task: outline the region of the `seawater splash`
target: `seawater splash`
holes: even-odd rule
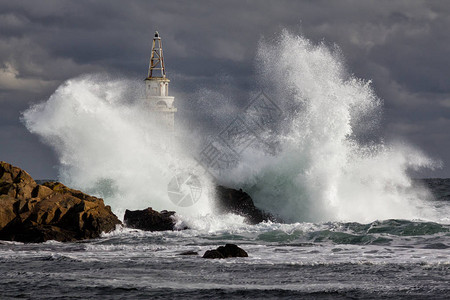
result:
[[[231,170],[224,170],[219,181],[245,190],[251,194],[257,206],[277,215],[287,222],[310,221],[348,221],[371,222],[377,219],[401,218],[410,219],[439,219],[423,200],[430,197],[426,190],[415,186],[408,174],[408,170],[437,166],[434,162],[417,150],[405,144],[391,143],[369,138],[379,122],[382,104],[369,83],[347,73],[339,50],[327,48],[324,44],[314,45],[307,39],[284,32],[275,43],[261,42],[257,57],[264,89],[284,112],[285,120],[278,124],[278,134],[267,137],[277,141],[278,147],[275,155],[266,153],[260,149],[248,148],[242,154],[239,164]],[[84,76],[66,81],[48,100],[25,111],[22,118],[30,132],[38,134],[57,151],[60,161],[60,179],[68,185],[102,196],[120,217],[125,209],[140,209],[150,206],[158,210],[167,209],[179,212],[190,227],[210,230],[231,226],[230,221],[242,224],[242,218],[227,217],[228,222],[212,214],[210,188],[212,183],[206,178],[201,178],[204,191],[201,199],[195,206],[185,207],[176,206],[168,198],[167,189],[168,183],[178,171],[188,171],[200,149],[174,146],[170,153],[158,144],[158,126],[152,122],[139,99],[144,96],[132,93],[138,83],[127,80],[111,80],[102,76]]]
[[[413,169],[436,167],[436,163],[417,150],[405,144],[384,142],[380,139],[366,140],[365,136],[370,135],[377,125],[381,111],[382,102],[375,94],[369,82],[357,78],[347,73],[338,49],[330,49],[325,44],[314,45],[307,38],[292,35],[286,31],[274,42],[261,42],[258,52],[258,61],[263,84],[285,113],[286,120],[282,125],[282,132],[277,137],[280,146],[275,156],[265,154],[256,149],[247,149],[238,167],[230,172],[224,180],[229,184],[242,187],[250,193],[260,207],[278,215],[288,221],[328,221],[332,220],[370,222],[379,219],[400,218],[413,219],[417,218],[436,219],[434,215],[423,200],[430,196],[426,190],[416,188],[407,172]]]
[[[209,180],[201,177],[203,190],[200,200],[193,207],[180,207],[171,202],[168,196],[168,184],[178,172],[183,172],[191,162],[187,150],[181,151],[174,141],[169,150],[160,143],[161,129],[154,123],[140,100],[143,96],[136,92],[136,83],[130,80],[110,79],[103,75],[90,75],[68,80],[56,90],[46,102],[33,106],[23,113],[23,119],[28,130],[42,137],[44,141],[55,149],[60,161],[60,180],[66,184],[104,198],[118,216],[123,216],[124,209],[142,209],[150,206],[157,210],[173,210],[187,215],[206,214],[210,212],[210,202],[208,198]]]

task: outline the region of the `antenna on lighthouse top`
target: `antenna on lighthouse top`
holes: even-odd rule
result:
[[[165,70],[161,39],[157,30],[155,33],[153,40],[152,46],[152,50],[147,78],[165,78]]]

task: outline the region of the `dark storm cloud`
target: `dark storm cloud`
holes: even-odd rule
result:
[[[180,99],[218,96],[217,91],[242,102],[256,86],[254,59],[258,43],[262,37],[271,40],[284,28],[303,35],[315,42],[324,41],[328,45],[338,44],[345,58],[349,71],[359,77],[372,80],[377,93],[385,102],[385,114],[383,126],[387,136],[401,136],[450,165],[449,143],[450,95],[448,76],[450,65],[450,17],[450,4],[445,1],[65,1],[0,1],[0,135],[4,137],[11,132],[17,132],[16,138],[6,146],[2,140],[0,159],[6,158],[28,169],[39,177],[47,177],[55,172],[53,168],[43,167],[46,163],[55,164],[48,148],[24,132],[23,125],[19,122],[20,112],[31,104],[45,100],[62,81],[86,73],[103,71],[139,79],[145,77],[153,31],[159,30],[163,38],[167,70],[172,81],[171,90]],[[28,146],[29,153],[18,152],[10,143]],[[450,177],[450,167],[430,175]],[[28,155],[41,163],[31,164]],[[189,107],[184,106],[184,110],[189,113]]]

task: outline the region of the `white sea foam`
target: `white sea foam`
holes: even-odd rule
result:
[[[423,200],[429,196],[425,190],[415,188],[408,174],[408,170],[437,166],[434,162],[416,149],[404,143],[385,142],[372,136],[380,118],[382,102],[375,94],[370,82],[358,79],[348,73],[338,50],[328,48],[323,44],[315,45],[305,38],[284,32],[275,42],[261,42],[258,52],[259,73],[264,88],[283,111],[284,117],[277,135],[269,137],[279,145],[275,155],[251,147],[242,153],[239,164],[233,169],[224,171],[220,180],[224,183],[243,188],[251,194],[257,206],[280,216],[287,221],[323,221],[334,220],[368,222],[378,219],[398,218],[417,219],[436,219]],[[129,80],[109,79],[104,76],[89,75],[68,80],[45,102],[30,108],[23,113],[23,120],[30,131],[37,134],[55,149],[60,159],[60,179],[67,184],[85,191],[100,194],[120,217],[126,209],[140,209],[150,206],[158,210],[176,210],[195,228],[217,230],[219,218],[211,217],[211,181],[201,176],[203,190],[201,200],[195,205],[183,208],[171,203],[167,191],[168,183],[177,172],[189,169],[195,162],[191,155],[200,150],[174,144],[170,151],[158,144],[158,126],[152,122],[139,100],[143,95],[129,92],[136,89],[136,83]],[[242,224],[242,219],[229,217],[222,227],[229,228],[229,219]]]
[[[331,50],[323,44],[315,45],[305,38],[284,32],[275,42],[261,42],[258,53],[258,61],[264,87],[271,91],[272,98],[284,110],[285,122],[277,138],[280,145],[276,156],[264,154],[259,150],[250,148],[242,155],[240,165],[229,173],[225,181],[236,186],[244,187],[253,197],[259,206],[290,221],[315,221],[338,220],[368,222],[378,219],[399,218],[414,218],[437,219],[422,200],[430,196],[425,190],[415,188],[407,172],[413,169],[435,167],[436,163],[416,149],[404,143],[384,142],[380,139],[368,138],[377,127],[382,104],[368,81],[361,80],[347,73],[338,49]]]
[[[70,186],[102,196],[119,216],[123,216],[125,209],[142,209],[150,206],[158,210],[168,209],[187,214],[210,213],[208,194],[209,181],[201,177],[203,189],[202,196],[193,207],[180,207],[171,202],[168,196],[168,184],[177,173],[182,171],[193,163],[185,151],[181,151],[174,142],[169,149],[160,144],[161,128],[152,119],[143,107],[140,94],[130,92],[135,86],[134,82],[127,80],[112,80],[102,75],[89,75],[69,80],[59,87],[47,101],[32,107],[22,115],[28,129],[42,137],[44,141],[52,146],[58,154],[60,162],[60,180]]]

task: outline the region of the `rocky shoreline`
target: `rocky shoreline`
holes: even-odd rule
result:
[[[15,241],[29,243],[44,242],[48,240],[53,240],[64,242],[97,238],[104,232],[108,233],[116,229],[119,224],[127,227],[150,231],[178,230],[187,229],[186,227],[176,228],[175,211],[165,211],[157,212],[151,208],[133,211],[127,210],[124,217],[124,225],[111,210],[110,206],[104,204],[103,199],[88,195],[78,190],[72,189],[58,182],[46,182],[39,185],[26,171],[5,162],[0,162],[0,240]],[[249,224],[254,224],[264,221],[273,220],[272,216],[256,208],[250,196],[241,190],[237,190],[217,185],[217,213],[234,213],[244,216]]]
[[[41,185],[37,184],[27,172],[4,162],[0,162],[0,240],[27,242],[44,242],[48,240],[54,240],[64,242],[95,238],[99,237],[102,232],[110,232],[122,223],[112,212],[110,206],[105,205],[102,199],[85,194],[80,191],[69,188],[59,182],[48,182]]]

